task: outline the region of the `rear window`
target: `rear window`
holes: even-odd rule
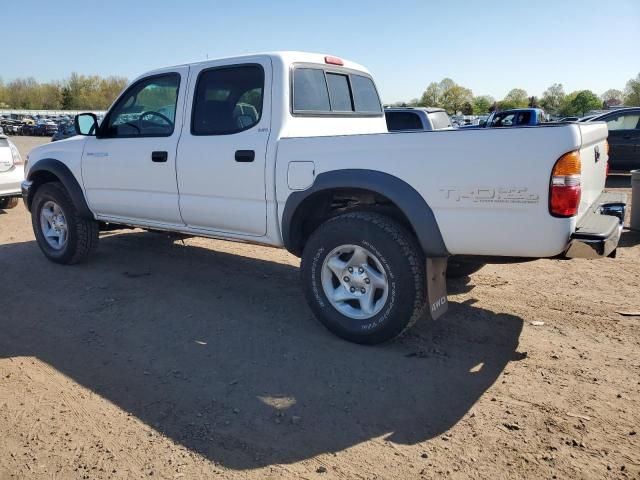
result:
[[[378,95],[372,80],[368,77],[352,73],[342,73],[327,71],[321,68],[299,67],[294,70],[293,77],[293,112],[297,114],[347,114],[378,115],[382,113],[382,109]]]
[[[430,119],[434,130],[446,129],[447,128],[452,128],[452,124],[449,115],[443,111],[438,112],[434,112],[429,114]]]
[[[388,130],[391,131],[414,130],[422,130],[423,126],[418,113],[410,112],[385,112],[385,116]]]

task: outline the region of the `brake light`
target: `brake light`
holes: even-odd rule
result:
[[[559,158],[554,167],[552,173],[550,185],[549,208],[550,214],[557,217],[571,217],[577,215],[580,202],[581,194],[581,161],[579,151],[574,151],[566,154]]]
[[[344,65],[343,60],[337,57],[331,56],[325,56],[325,63],[328,64],[342,66]]]

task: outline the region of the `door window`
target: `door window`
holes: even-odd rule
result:
[[[245,65],[244,66],[217,68],[203,71],[199,76],[196,86],[192,116],[191,134],[196,135],[222,135],[238,133],[253,127],[258,123],[262,115],[264,88],[264,72],[261,66],[255,65]]]
[[[108,115],[105,127],[101,133],[101,136],[112,138],[148,137],[158,137],[171,136],[174,130],[176,107],[180,81],[180,75],[176,73],[170,73],[147,78],[132,85],[118,101]]]
[[[621,130],[625,130],[640,129],[640,114],[621,114],[605,120],[610,131]]]
[[[497,127],[512,126],[515,118],[515,113],[500,113],[495,115],[494,119],[492,121],[492,125],[490,126]]]

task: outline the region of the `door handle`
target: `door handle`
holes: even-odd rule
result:
[[[235,153],[235,161],[238,162],[253,162],[255,158],[255,151],[253,150],[237,150]]]
[[[151,155],[152,162],[160,163],[162,162],[166,162],[168,158],[168,152],[166,151],[153,151]]]

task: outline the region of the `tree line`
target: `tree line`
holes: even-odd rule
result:
[[[545,90],[540,98],[528,94],[524,89],[518,88],[511,89],[501,101],[487,95],[474,96],[471,89],[459,85],[450,78],[446,78],[438,82],[433,82],[429,84],[419,99],[415,99],[408,102],[398,102],[393,106],[409,106],[442,107],[450,114],[479,115],[486,114],[496,110],[504,110],[513,108],[540,107],[549,113],[564,116],[583,116],[590,111],[609,108],[617,105],[634,106],[640,106],[640,75],[629,80],[624,90],[610,89],[599,95],[589,90],[580,90],[566,94],[562,84],[555,83]]]
[[[461,86],[449,78],[429,84],[420,98],[407,102],[397,102],[395,106],[414,106],[443,107],[449,114],[481,115],[496,110],[529,107],[542,107],[549,113],[565,116],[581,116],[592,110],[596,110],[618,105],[640,106],[640,73],[638,76],[628,81],[624,90],[609,89],[600,96],[589,90],[576,91],[566,94],[561,83],[555,83],[545,90],[540,98],[530,95],[523,89],[517,88],[511,89],[501,101],[487,95],[474,96],[471,89]],[[59,110],[106,110],[128,83],[127,78],[115,76],[106,77],[81,75],[73,72],[66,80],[40,83],[33,78],[19,78],[5,84],[0,78],[0,108]]]
[[[112,76],[104,78],[99,76],[88,76],[72,73],[66,80],[40,83],[31,77],[15,79],[5,84],[0,78],[0,108],[56,110],[106,110],[129,81],[125,77]]]

